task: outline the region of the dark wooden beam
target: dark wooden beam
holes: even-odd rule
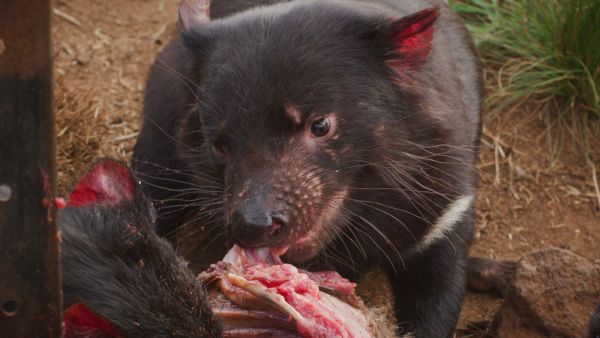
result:
[[[52,106],[52,72],[50,48],[50,0],[0,0],[0,337],[61,337],[61,288],[59,258],[59,237],[56,224],[56,212],[53,204],[55,187],[55,151],[54,118]]]

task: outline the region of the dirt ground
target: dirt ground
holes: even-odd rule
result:
[[[55,60],[59,179],[60,191],[66,192],[71,182],[92,162],[101,157],[114,157],[128,161],[138,132],[144,84],[148,68],[157,53],[177,30],[177,0],[106,0],[102,1],[60,0],[53,3],[53,36]],[[507,259],[517,259],[524,253],[552,246],[567,248],[600,263],[600,193],[593,177],[593,166],[600,172],[600,135],[591,135],[590,142],[592,164],[586,164],[580,148],[567,141],[560,160],[552,166],[548,143],[547,122],[534,109],[537,103],[531,102],[530,108],[503,114],[501,118],[486,118],[481,156],[477,231],[472,254]],[[469,336],[464,330],[468,325],[487,325],[502,300],[489,295],[468,294],[460,322],[457,336]]]

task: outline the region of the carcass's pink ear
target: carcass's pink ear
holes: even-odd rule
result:
[[[83,304],[79,303],[71,306],[65,310],[63,315],[64,327],[64,338],[95,337],[121,338],[122,336],[117,328],[104,318],[96,314]]]
[[[136,191],[136,184],[133,176],[127,167],[118,162],[111,160],[103,160],[92,167],[92,168],[79,182],[76,186],[74,191],[70,194],[68,206],[83,206],[93,204],[116,205],[124,202],[130,202],[134,200]]]
[[[401,18],[392,24],[392,30],[391,34],[394,51],[396,58],[389,63],[398,71],[402,71],[404,68],[418,66],[426,62],[431,50],[434,32],[434,24],[439,14],[439,7],[435,7],[425,9],[411,15]]]
[[[209,22],[210,18],[210,0],[181,0],[179,7],[179,22],[181,31],[185,32],[189,32],[195,27],[203,25]]]

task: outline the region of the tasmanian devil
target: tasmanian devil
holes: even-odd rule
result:
[[[181,2],[179,14],[181,33],[161,52],[151,69],[146,90],[143,125],[134,152],[134,167],[158,210],[157,229],[162,236],[177,233],[182,248],[194,248],[189,257],[200,268],[220,259],[234,243],[250,248],[267,246],[287,252],[281,257],[290,263],[334,269],[352,279],[377,266],[390,274],[395,294],[395,310],[401,333],[414,332],[420,337],[451,337],[461,308],[465,286],[465,266],[472,237],[477,151],[480,136],[481,70],[474,46],[460,19],[443,4],[427,0],[332,1],[186,1]]]

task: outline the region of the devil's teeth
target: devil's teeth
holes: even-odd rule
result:
[[[305,236],[299,239],[294,243],[298,244],[301,244],[307,242],[310,238],[310,236],[306,235],[308,236]]]

